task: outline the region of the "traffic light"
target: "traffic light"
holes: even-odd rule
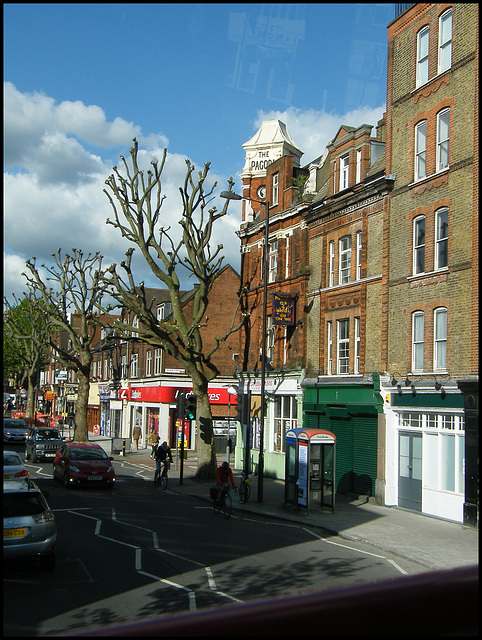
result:
[[[244,394],[238,394],[236,400],[237,400],[236,411],[236,419],[242,424],[247,424],[248,420],[249,413],[248,400],[248,395]]]
[[[190,420],[195,420],[196,416],[196,396],[192,393],[191,393],[185,397],[185,417]]]
[[[184,414],[185,398],[185,393],[183,390],[177,397],[176,407],[176,411],[177,419],[181,420]]]

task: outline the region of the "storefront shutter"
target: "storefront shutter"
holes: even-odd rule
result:
[[[372,417],[353,417],[353,491],[362,495],[375,496],[375,483],[377,475],[377,441],[378,425],[377,416]]]

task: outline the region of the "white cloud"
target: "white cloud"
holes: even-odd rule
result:
[[[342,114],[327,113],[312,109],[304,111],[298,108],[291,107],[284,111],[258,112],[255,124],[256,131],[264,120],[277,118],[286,124],[289,133],[294,143],[304,152],[301,161],[301,166],[305,166],[323,154],[325,147],[335,136],[341,124],[355,127],[365,124],[376,126],[383,115],[386,106],[382,105],[375,109],[361,108]],[[372,135],[376,135],[373,130]]]

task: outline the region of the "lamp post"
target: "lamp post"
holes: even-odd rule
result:
[[[264,451],[264,428],[266,410],[265,397],[266,367],[266,344],[267,322],[267,295],[268,273],[268,247],[269,225],[269,202],[256,200],[246,196],[242,196],[232,191],[222,191],[219,196],[229,200],[241,200],[243,199],[258,203],[265,206],[265,223],[264,242],[263,271],[263,301],[262,312],[263,316],[262,321],[262,355],[261,378],[261,392],[260,431],[260,444],[258,468],[258,502],[263,502]]]

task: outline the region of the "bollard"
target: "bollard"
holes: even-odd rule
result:
[[[126,440],[124,437],[123,439],[122,452],[122,456],[126,457]]]

